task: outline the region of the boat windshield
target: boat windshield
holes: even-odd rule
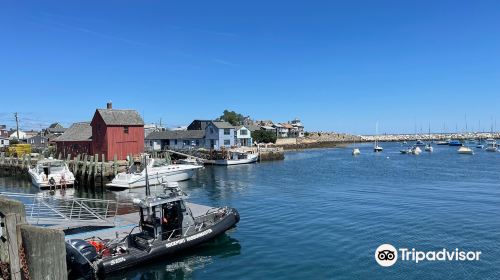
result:
[[[55,173],[64,171],[64,167],[65,167],[63,162],[54,162],[50,164],[50,169],[51,173],[55,172],[57,172]]]
[[[155,159],[153,163],[152,167],[161,167],[169,165],[167,161],[163,159]]]

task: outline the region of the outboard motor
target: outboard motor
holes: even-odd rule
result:
[[[73,239],[66,242],[66,255],[67,267],[70,272],[68,276],[69,279],[95,279],[95,274],[94,267],[90,264],[96,259],[98,255],[95,247],[86,241],[79,239]]]

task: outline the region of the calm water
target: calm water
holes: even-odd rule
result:
[[[150,264],[133,271],[128,271],[110,279],[392,279],[500,279],[500,153],[477,152],[474,156],[456,154],[456,147],[436,146],[434,153],[417,156],[399,154],[399,144],[384,144],[385,150],[383,154],[374,154],[369,146],[361,146],[362,156],[352,157],[349,149],[329,149],[287,153],[285,161],[230,167],[209,167],[199,172],[195,179],[181,184],[190,195],[191,201],[211,205],[229,205],[238,209],[242,217],[238,227],[212,242],[175,258]],[[461,249],[483,251],[479,262],[425,262],[421,263],[399,262],[389,268],[381,268],[374,260],[374,251],[381,243],[390,243],[396,247],[416,248],[420,250]],[[30,192],[35,190],[23,181],[0,178],[0,190]],[[118,197],[123,201],[137,193],[106,193],[107,197]]]

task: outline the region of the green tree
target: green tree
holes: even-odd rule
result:
[[[231,125],[236,126],[243,124],[244,116],[234,111],[230,111],[226,109],[225,111],[224,109],[223,115],[219,117],[219,119],[230,123]]]
[[[261,143],[276,143],[277,137],[276,133],[275,133],[271,131],[257,130],[251,133],[251,135],[252,137],[254,142]]]

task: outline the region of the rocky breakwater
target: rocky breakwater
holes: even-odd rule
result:
[[[372,142],[376,140],[384,142],[393,142],[414,141],[418,140],[429,141],[442,141],[450,139],[458,140],[477,139],[485,139],[492,138],[496,139],[500,138],[500,133],[490,133],[483,132],[479,133],[437,133],[416,135],[414,134],[391,134],[375,135],[371,135],[361,136],[362,142]]]
[[[329,148],[351,143],[356,142],[362,141],[361,136],[350,135],[345,133],[325,132],[314,132],[310,133],[307,133],[305,137],[293,138],[282,138],[277,140],[276,145],[286,150],[306,149],[315,148]]]

